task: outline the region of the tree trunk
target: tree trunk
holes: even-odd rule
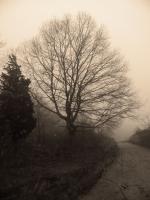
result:
[[[67,122],[66,121],[67,125],[68,134],[71,136],[75,135],[76,130],[76,126],[72,123],[71,122]]]

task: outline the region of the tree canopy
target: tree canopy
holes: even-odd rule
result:
[[[12,138],[12,140],[18,140],[18,139],[26,137],[32,130],[35,126],[36,122],[34,115],[33,104],[30,96],[29,91],[30,80],[25,78],[22,74],[21,70],[21,66],[17,64],[17,60],[15,55],[9,55],[9,60],[7,64],[4,68],[4,71],[1,76],[0,83],[0,132],[1,136],[5,136],[5,134],[6,134]]]
[[[84,117],[91,122],[91,127],[99,127],[116,125],[120,119],[129,116],[135,107],[135,101],[130,88],[130,84],[126,75],[127,69],[125,62],[117,52],[112,50],[105,31],[103,27],[98,28],[91,16],[84,14],[80,14],[75,17],[68,16],[60,20],[58,19],[52,20],[45,24],[42,27],[39,35],[26,45],[24,51],[24,61],[28,68],[32,74],[33,82],[33,95],[40,105],[51,112],[56,114],[67,123],[66,125],[70,133],[75,133],[76,127],[87,126],[87,124],[80,123],[80,118]]]

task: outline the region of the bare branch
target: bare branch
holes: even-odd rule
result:
[[[26,47],[24,57],[24,61],[32,73],[33,83],[34,88],[36,88],[36,94],[34,91],[34,98],[46,109],[58,115],[61,119],[65,120],[67,125],[70,129],[79,125],[79,119],[83,114],[96,127],[109,126],[116,125],[120,119],[131,115],[132,111],[137,107],[130,88],[130,84],[126,76],[127,67],[123,60],[117,52],[112,51],[105,33],[103,27],[97,28],[96,24],[90,16],[82,13],[77,16],[76,18],[66,17],[61,20],[53,20],[43,26],[38,37],[33,39],[29,46]],[[42,96],[45,100],[44,103],[38,100],[38,95]]]

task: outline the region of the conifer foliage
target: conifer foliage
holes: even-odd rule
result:
[[[36,120],[34,116],[33,104],[30,96],[29,91],[30,80],[25,78],[22,74],[21,70],[21,66],[17,64],[17,60],[15,55],[11,54],[13,55],[9,55],[9,60],[7,64],[4,68],[4,71],[1,76],[0,85],[0,90],[1,88],[0,95],[0,131],[1,137],[5,135],[9,135],[11,139],[15,141],[19,139],[24,138],[29,135],[29,134],[35,126],[36,124]]]

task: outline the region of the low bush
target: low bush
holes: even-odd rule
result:
[[[31,138],[27,141],[19,145],[17,153],[15,156],[11,150],[5,159],[5,161],[1,167],[0,180],[4,180],[0,182],[0,194],[4,199],[10,195],[15,196],[15,200],[27,199],[30,200],[45,200],[49,199],[64,200],[75,200],[81,194],[86,192],[94,185],[101,175],[106,166],[110,164],[116,157],[118,150],[117,146],[113,139],[95,133],[91,130],[82,130],[72,137],[65,134],[65,130],[60,135],[51,134],[44,143],[37,142]]]
[[[143,146],[146,147],[150,148],[150,128],[149,128],[142,130],[138,130],[135,134],[130,137],[129,141],[135,144],[138,144]]]

